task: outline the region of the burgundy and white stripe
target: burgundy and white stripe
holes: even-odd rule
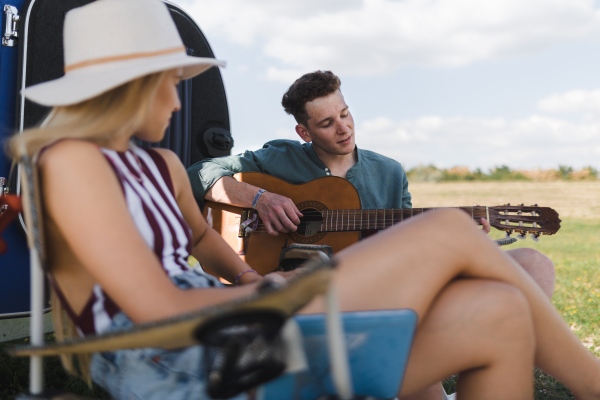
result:
[[[133,221],[144,240],[157,256],[165,272],[170,276],[174,276],[189,269],[187,259],[191,250],[191,231],[184,219],[174,197],[172,181],[165,161],[155,150],[135,148],[123,153],[101,147],[103,153],[112,166],[121,184],[127,207]],[[108,329],[114,316],[120,311],[118,307],[102,289],[100,285],[96,284],[86,305],[77,317],[67,305],[69,314],[81,335],[99,334]]]
[[[155,151],[136,148],[123,153],[105,149],[101,149],[117,171],[123,188],[130,213],[138,229],[148,244],[155,252],[168,275],[172,276],[188,269],[187,258],[191,249],[191,232],[181,213],[171,190],[172,184],[168,186],[167,181],[171,183],[170,177],[166,164],[162,158]],[[135,151],[144,173],[140,173],[140,167],[133,152]],[[141,177],[141,183],[137,178]]]

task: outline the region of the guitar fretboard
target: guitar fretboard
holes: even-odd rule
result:
[[[392,226],[412,217],[428,211],[442,208],[436,207],[432,208],[389,209],[365,210],[356,209],[344,210],[328,210],[318,211],[321,213],[323,220],[320,231],[325,232],[353,231],[374,230],[381,230]],[[477,222],[482,218],[489,218],[487,207],[483,206],[475,206],[471,207],[452,207],[465,211]]]

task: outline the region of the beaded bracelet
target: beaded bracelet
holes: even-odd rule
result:
[[[239,281],[242,275],[248,272],[252,272],[258,274],[255,270],[251,269],[247,269],[237,274],[237,275],[235,279],[235,284],[236,286],[239,285]]]
[[[262,194],[266,192],[266,190],[264,189],[260,189],[255,196],[252,202],[252,208],[255,209],[256,209],[258,201],[262,195]]]

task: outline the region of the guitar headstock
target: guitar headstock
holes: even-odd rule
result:
[[[492,227],[507,232],[508,234],[517,233],[524,236],[528,233],[533,234],[536,238],[542,235],[551,235],[556,233],[560,228],[560,222],[559,215],[554,209],[547,207],[540,207],[536,205],[530,206],[512,206],[508,204],[503,206],[489,207],[489,221]]]

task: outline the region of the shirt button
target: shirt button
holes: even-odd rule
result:
[[[326,172],[326,175],[329,176],[332,174],[330,172]]]
[[[330,168],[328,168],[323,169],[327,172],[331,171],[328,169]]]

